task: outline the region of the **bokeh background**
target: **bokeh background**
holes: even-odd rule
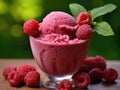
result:
[[[115,34],[114,36],[106,37],[101,36],[95,33],[91,40],[90,47],[88,54],[89,56],[93,56],[100,55],[110,60],[120,60],[120,17],[120,3],[119,5],[120,0],[0,0],[0,58],[33,58],[32,53],[30,47],[29,41],[29,37],[24,34],[22,27],[24,22],[29,19],[33,18],[41,22],[44,17],[49,13],[52,11],[64,11],[70,14],[71,14],[70,10],[69,9],[69,4],[72,3],[78,3],[84,6],[89,10],[95,7],[97,7],[110,3],[117,5],[117,9],[111,13],[103,16],[101,17],[110,24],[113,29]]]

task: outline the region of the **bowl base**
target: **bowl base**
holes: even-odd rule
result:
[[[72,81],[71,77],[73,76],[71,75],[61,76],[57,77],[59,76],[54,76],[48,75],[49,80],[48,78],[48,80],[43,80],[43,86],[47,88],[54,89],[52,90],[57,90],[59,82],[65,79],[70,80],[68,81]]]

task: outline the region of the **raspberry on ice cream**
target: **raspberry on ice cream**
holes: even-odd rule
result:
[[[36,71],[36,69],[33,65],[29,64],[24,64],[20,66],[19,66],[17,71],[18,71],[25,77],[26,74],[31,71]]]
[[[93,32],[91,26],[87,24],[86,24],[79,26],[77,30],[76,35],[79,39],[90,39],[92,36]]]
[[[75,32],[77,28],[77,24],[75,18],[74,18],[70,15],[64,12],[59,11],[56,11],[49,13],[43,20],[40,25],[39,30],[40,30],[42,34],[46,34],[50,33],[48,34],[52,33],[65,34],[69,35],[70,38],[74,38],[75,36]]]
[[[85,12],[81,12],[78,16],[77,19],[77,23],[80,25],[86,24],[90,24],[91,20],[91,15],[89,13]]]
[[[39,72],[35,71],[31,71],[29,72],[28,72],[24,78],[24,80],[27,86],[30,87],[39,87],[40,85],[40,76]]]
[[[24,24],[23,26],[24,32],[25,34],[30,35],[34,37],[38,37],[40,33],[39,29],[38,31],[39,25],[39,23],[35,20],[33,19],[29,19],[31,20],[27,20]]]
[[[3,75],[7,80],[8,74],[12,71],[16,71],[17,69],[17,67],[13,65],[11,65],[6,67],[5,67],[3,71]]]

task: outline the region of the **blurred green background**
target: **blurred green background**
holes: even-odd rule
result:
[[[120,3],[119,5],[120,0],[0,0],[0,58],[33,58],[29,43],[29,37],[24,34],[23,31],[22,26],[25,21],[29,19],[33,18],[41,22],[43,18],[44,17],[49,13],[52,11],[64,11],[70,14],[72,14],[71,13],[68,6],[69,6],[70,3],[77,3],[81,4],[87,8],[89,10],[95,7],[101,6],[109,3],[113,3],[113,4],[117,5],[117,9],[111,13],[103,16],[102,18],[110,24],[114,31],[115,35],[113,36],[107,37],[103,37],[95,33],[93,37],[92,38],[88,55],[90,56],[101,55],[107,59],[113,59],[120,60],[120,17]]]

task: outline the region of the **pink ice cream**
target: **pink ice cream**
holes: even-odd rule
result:
[[[75,36],[75,32],[77,28],[77,24],[75,18],[74,18],[70,15],[64,12],[56,11],[57,12],[52,12],[45,17],[40,25],[40,26],[39,30],[43,33],[41,34],[56,33],[61,34],[65,34],[69,35],[70,38],[74,38]]]
[[[41,35],[37,38],[30,36],[30,42],[33,55],[37,63],[42,70],[47,74],[53,76],[59,76],[70,75],[74,73],[79,69],[81,65],[84,61],[88,51],[89,42],[88,38],[87,40],[82,40],[78,39],[75,35],[77,27],[77,25],[76,21],[73,17],[66,13],[57,11],[58,12],[52,12],[46,16],[40,24],[39,30],[41,31]]]
[[[46,41],[42,40],[36,39],[32,37],[30,37],[30,41],[33,54],[36,61],[39,66],[43,71],[49,75],[61,76],[65,75],[69,75],[74,73],[79,69],[85,58],[87,54],[89,42],[88,40],[72,40],[68,41],[68,39],[56,42],[55,41],[51,42],[44,40]]]

